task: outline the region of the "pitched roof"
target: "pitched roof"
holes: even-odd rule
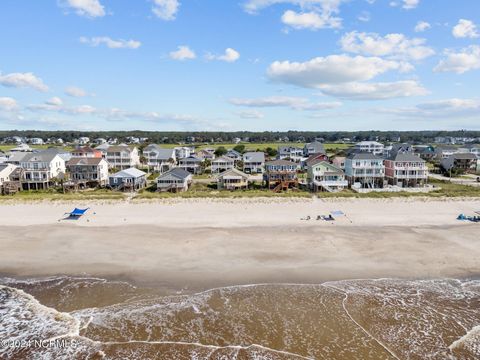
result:
[[[118,177],[122,178],[123,177],[134,177],[136,178],[141,177],[146,175],[146,173],[136,168],[133,168],[133,167],[118,172],[110,176],[113,177]]]
[[[231,162],[233,163],[234,161],[235,160],[227,156],[222,156],[217,158],[213,160],[212,159],[212,163],[221,162]]]
[[[426,162],[418,156],[412,153],[408,152],[406,153],[399,153],[395,154],[388,159],[394,161],[399,162]]]
[[[240,176],[247,179],[249,178],[249,176],[243,172],[237,169],[230,169],[225,171],[224,171],[217,176],[217,179],[228,176]]]
[[[456,153],[451,155],[454,159],[477,159],[477,156],[473,153]]]
[[[243,158],[244,162],[259,162],[261,163],[265,161],[265,154],[262,152],[247,152],[243,154]]]
[[[66,165],[68,166],[85,165],[99,165],[102,161],[106,161],[102,158],[82,157],[80,158],[72,158],[68,161]]]
[[[266,166],[295,166],[296,168],[297,164],[295,163],[290,161],[284,160],[278,159],[280,160],[275,160],[266,162]]]
[[[57,155],[58,157],[58,153],[50,151],[40,151],[42,152],[35,153],[31,153],[27,154],[24,158],[19,161],[23,162],[51,162]]]
[[[308,166],[311,167],[320,164],[331,170],[328,172],[341,173],[343,174],[343,170],[334,165],[322,160],[318,159],[316,159]]]
[[[180,168],[174,168],[160,175],[157,179],[157,180],[163,178],[170,177],[174,177],[183,180],[191,176],[191,173]]]
[[[197,157],[192,155],[193,156],[190,156],[186,158],[182,158],[178,161],[180,162],[189,161],[198,162],[202,162],[203,160]]]
[[[323,144],[322,143],[318,141],[313,141],[315,142],[307,143],[304,148],[311,149],[310,153],[325,153],[325,149]]]
[[[108,146],[107,152],[119,152],[126,151],[131,152],[132,150],[131,148],[126,145],[114,145],[109,147]]]
[[[147,150],[148,147],[144,149],[144,153],[147,152],[154,152],[156,153],[155,158],[160,159],[167,160],[171,158],[175,158],[175,151],[176,150],[172,149],[161,148],[157,146],[158,147],[154,148],[153,147]]]
[[[353,160],[382,160],[382,158],[372,153],[368,152],[352,152],[346,157]]]

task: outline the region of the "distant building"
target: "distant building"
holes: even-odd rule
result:
[[[475,173],[477,170],[477,165],[478,159],[476,155],[472,153],[455,153],[447,157],[442,159],[440,164],[442,169],[446,172],[451,173],[449,172],[462,173]]]
[[[41,138],[30,138],[29,141],[30,144],[35,145],[43,145],[44,143],[43,139]]]
[[[262,152],[245,152],[243,155],[243,170],[245,173],[256,174],[261,174],[264,172],[265,164],[265,154]]]
[[[149,167],[161,173],[165,172],[171,169],[176,163],[176,154],[174,149],[170,149],[162,148],[155,144],[151,144],[144,148],[143,154],[146,159],[148,167]]]
[[[340,169],[345,170],[345,163],[346,157],[336,156],[332,161],[333,165]]]
[[[383,144],[376,141],[361,141],[363,142],[356,143],[354,146],[354,150],[357,152],[366,152],[371,153],[375,155],[379,155],[379,156],[383,155],[384,150],[384,146]]]
[[[302,148],[291,146],[279,146],[278,149],[278,153],[277,158],[280,160],[288,160],[292,161],[296,163],[300,163],[304,158],[304,151]]]
[[[303,156],[308,157],[315,154],[326,154],[324,146],[321,142],[317,141],[316,141],[309,143],[305,144],[303,151]]]
[[[88,137],[80,137],[79,139],[78,137],[77,143],[80,145],[86,145],[90,143],[90,138]]]
[[[174,150],[175,150],[176,158],[178,159],[183,158],[187,158],[194,154],[194,150],[190,147],[175,147]]]
[[[242,160],[242,154],[235,150],[231,149],[230,150],[229,149],[225,155],[226,156],[234,160],[235,164],[236,163],[241,160]]]
[[[88,146],[84,146],[86,147],[79,147],[71,151],[72,157],[83,158],[102,158],[102,151],[96,148],[92,148]]]
[[[110,167],[113,168],[122,170],[137,167],[140,163],[140,159],[137,147],[131,148],[126,145],[116,145],[108,147],[106,155],[106,159]]]

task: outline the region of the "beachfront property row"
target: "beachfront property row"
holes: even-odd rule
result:
[[[214,149],[203,149],[197,152],[191,147],[178,147],[169,149],[153,144],[145,146],[141,158],[139,148],[122,144],[118,145],[101,144],[94,148],[87,146],[77,148],[70,152],[57,147],[35,152],[26,145],[21,145],[11,150],[10,154],[2,158],[3,163],[0,167],[0,190],[6,194],[20,190],[42,190],[59,183],[66,187],[78,188],[91,187],[108,187],[120,190],[139,190],[147,185],[147,173],[159,173],[156,183],[159,191],[186,191],[193,181],[193,176],[207,172],[214,175],[220,189],[230,189],[247,188],[254,178],[255,182],[260,179],[267,188],[278,191],[305,186],[314,191],[339,191],[349,187],[356,189],[376,189],[391,185],[402,187],[421,187],[427,183],[428,171],[426,160],[436,159],[441,165],[445,172],[473,172],[478,169],[479,146],[460,148],[439,147],[435,149],[428,147],[414,147],[408,144],[395,144],[387,147],[375,142],[363,142],[346,151],[346,155],[329,158],[322,143],[315,141],[302,147],[280,146],[276,158],[266,161],[265,153],[260,151],[240,153],[230,148],[225,155],[216,157]],[[146,167],[146,172],[136,169],[142,165]],[[299,173],[306,175],[299,178]]]

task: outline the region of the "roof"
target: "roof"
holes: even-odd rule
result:
[[[171,176],[183,180],[191,176],[191,173],[188,172],[181,168],[174,168],[160,175],[157,179],[157,180],[163,178],[169,177]]]
[[[451,155],[454,159],[477,159],[477,156],[473,153],[456,153]]]
[[[178,161],[180,162],[185,161],[187,161],[202,162],[203,160],[195,156],[190,156],[186,158],[182,158]]]
[[[262,152],[247,152],[243,154],[243,158],[244,162],[260,162],[260,163],[265,161],[265,154]]]
[[[297,166],[297,164],[293,162],[285,160],[272,160],[274,161],[270,161],[266,162],[266,166]]]
[[[84,157],[82,158],[72,158],[68,161],[66,165],[68,166],[83,165],[99,165],[102,161],[106,161],[102,158],[92,158]]]
[[[31,153],[27,154],[24,158],[19,161],[23,162],[51,162],[57,155],[58,157],[58,153],[53,151],[40,151],[42,152],[35,153]]]
[[[351,152],[347,157],[348,159],[357,160],[382,160],[382,158],[372,153],[368,152]]]
[[[107,152],[117,152],[126,151],[131,152],[132,150],[131,148],[126,145],[114,145],[109,147],[108,146]]]
[[[136,178],[141,177],[146,175],[146,173],[136,168],[132,168],[134,167],[123,170],[112,175],[109,177],[121,177],[119,178],[128,177],[132,177]]]
[[[412,153],[408,152],[404,153],[398,153],[393,155],[388,159],[390,160],[398,162],[426,162],[418,156]]]
[[[384,146],[383,144],[376,141],[362,141],[355,144],[357,146],[365,145],[369,145]]]
[[[221,162],[231,162],[233,163],[234,161],[235,160],[227,156],[222,156],[220,157],[213,160],[212,159],[212,163]]]
[[[334,165],[322,160],[318,159],[316,159],[308,166],[311,167],[312,167],[316,165],[321,164],[326,167],[330,169],[330,172],[340,173],[344,174],[343,170]]]
[[[8,159],[8,162],[21,162],[26,156],[32,154],[29,152],[15,152],[10,155]]]
[[[233,149],[231,149],[227,151],[227,154],[232,154],[237,157],[241,157],[242,156],[241,153]]]
[[[150,146],[144,149],[144,153],[149,152],[154,152],[156,153],[155,157],[158,159],[162,159],[167,160],[171,158],[175,158],[175,151],[176,150],[172,149],[161,148],[157,146],[155,147],[150,147]]]
[[[219,178],[230,176],[240,176],[240,177],[248,179],[249,177],[248,175],[241,171],[237,169],[230,169],[221,173],[217,176],[217,180]]]
[[[323,144],[322,143],[318,141],[313,141],[315,142],[307,143],[305,146],[305,148],[310,149],[310,148],[312,149],[311,153],[325,153],[325,149]]]

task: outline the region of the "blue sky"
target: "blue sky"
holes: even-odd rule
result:
[[[367,130],[480,129],[480,2],[471,0],[127,0],[3,0],[0,5],[0,129],[143,130]]]

